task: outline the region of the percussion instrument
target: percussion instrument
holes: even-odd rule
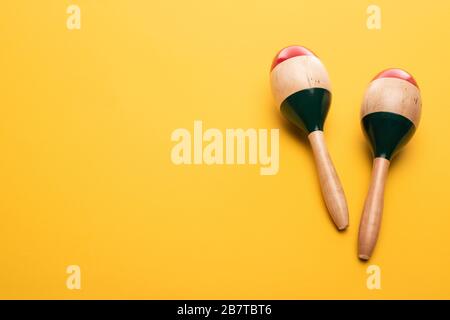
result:
[[[421,100],[419,87],[413,77],[405,71],[400,69],[388,69],[378,74],[369,85],[365,93],[361,109],[361,121],[364,132],[371,145],[374,157],[371,182],[364,206],[360,223],[358,245],[358,255],[361,260],[368,260],[371,256],[378,238],[383,208],[385,183],[391,159],[401,147],[407,143],[417,128],[421,112]]]
[[[291,46],[281,50],[275,57],[273,61],[270,74],[272,90],[276,103],[284,117],[306,133],[311,144],[317,168],[323,197],[331,217],[339,230],[344,230],[348,225],[348,209],[343,189],[326,147],[323,131],[324,123],[331,101],[331,90],[329,76],[324,66],[317,56],[309,50],[301,46]]]

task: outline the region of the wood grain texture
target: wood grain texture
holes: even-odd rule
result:
[[[314,88],[323,88],[332,91],[328,74],[325,68],[319,59],[314,56],[297,56],[284,61],[277,65],[270,74],[272,90],[277,106],[280,107],[281,103],[289,96],[294,93],[305,89]]]
[[[385,184],[388,172],[390,161],[382,157],[378,157],[373,160],[373,165],[371,182],[364,206],[359,228],[358,249],[358,255],[361,260],[369,260],[372,255],[374,249],[377,241],[380,228],[384,203],[384,196]]]
[[[348,208],[344,192],[340,181],[333,164],[325,144],[324,135],[322,131],[318,130],[309,134],[308,137],[312,147],[316,164],[323,197],[330,216],[339,230],[343,230],[348,227],[349,221]]]
[[[421,98],[419,89],[408,81],[395,78],[380,78],[371,82],[366,90],[361,109],[361,118],[371,113],[379,111],[396,113],[405,117],[412,121],[416,128],[419,123],[421,111]]]

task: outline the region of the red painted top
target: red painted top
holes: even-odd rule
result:
[[[285,48],[278,52],[278,53],[275,57],[272,63],[271,70],[271,71],[279,64],[284,61],[294,57],[301,56],[309,55],[312,56],[316,56],[313,52],[306,48],[301,46],[290,46]]]
[[[395,78],[405,80],[409,82],[418,88],[419,88],[417,83],[413,76],[411,75],[407,72],[401,69],[391,68],[393,69],[387,69],[379,73],[372,81],[377,79],[384,78]]]

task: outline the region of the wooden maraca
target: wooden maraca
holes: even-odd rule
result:
[[[371,256],[378,237],[383,209],[385,183],[391,159],[400,148],[408,142],[418,125],[421,111],[421,100],[419,88],[413,77],[405,71],[398,69],[388,69],[378,74],[369,85],[365,94],[361,109],[361,121],[364,132],[371,145],[374,157],[371,182],[360,222],[358,246],[358,257],[363,260],[368,260]]]
[[[281,112],[288,120],[307,133],[314,154],[324,201],[332,219],[339,230],[344,230],[348,225],[348,209],[343,189],[326,147],[323,132],[323,125],[328,112],[331,101],[330,81],[327,71],[317,56],[307,49],[300,46],[291,46],[281,50],[274,58],[271,69],[271,85],[275,100]]]

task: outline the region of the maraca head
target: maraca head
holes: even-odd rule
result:
[[[413,77],[405,71],[400,69],[387,69],[376,76],[369,85],[366,91],[362,105],[361,111],[362,127],[371,145],[375,157],[382,157],[390,160],[400,148],[409,141],[418,125],[421,111],[421,100],[419,87]]]
[[[309,50],[300,46],[291,46],[281,50],[275,57],[272,64],[271,73],[271,81],[272,89],[277,105],[284,116],[295,125],[309,133],[316,130],[323,130],[323,125],[330,106],[331,98],[330,82],[327,71],[319,59]]]

